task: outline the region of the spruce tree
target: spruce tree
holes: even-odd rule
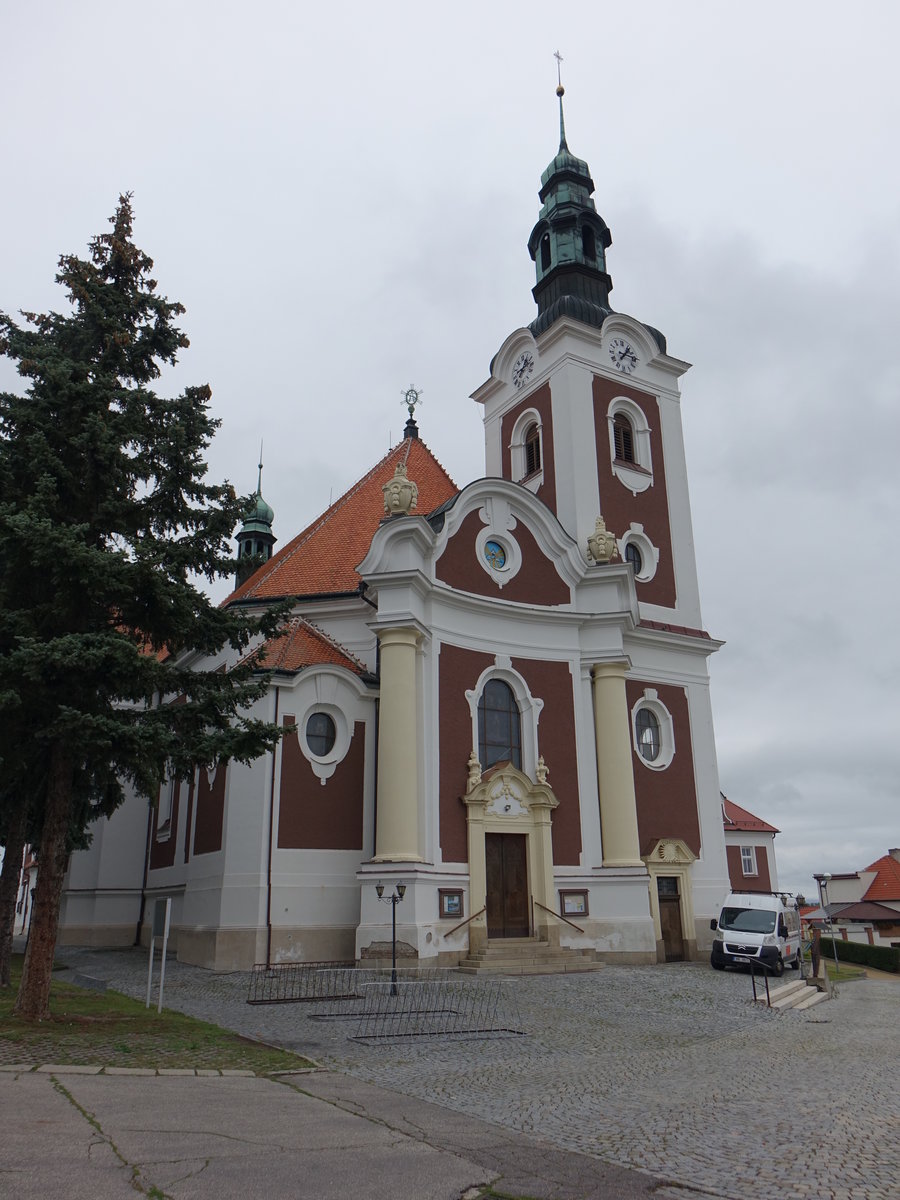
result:
[[[56,280],[68,291],[69,311],[25,314],[22,326],[0,313],[0,348],[27,382],[23,394],[0,393],[0,757],[5,778],[17,780],[18,800],[39,832],[36,898],[17,1012],[33,1020],[48,1016],[50,979],[68,853],[89,838],[89,825],[121,804],[125,782],[152,799],[168,772],[187,777],[198,764],[254,759],[277,741],[276,728],[247,716],[248,707],[266,689],[266,680],[243,655],[255,635],[272,633],[280,614],[274,610],[255,616],[214,605],[195,583],[234,571],[230,540],[245,503],[228,484],[207,483],[204,454],[219,423],[211,417],[209,386],[188,387],[172,400],[156,394],[151,385],[189,342],[175,322],[185,309],[157,293],[152,260],[133,243],[131,194],[120,197],[109,232],[92,239],[89,257],[61,256]],[[230,659],[230,670],[203,669],[213,656]]]

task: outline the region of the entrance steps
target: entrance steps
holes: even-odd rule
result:
[[[512,938],[489,939],[486,949],[471,953],[460,961],[458,969],[461,973],[477,975],[553,974],[601,970],[602,964],[596,958],[592,950],[580,950],[562,947],[553,947],[537,938],[520,937]]]
[[[808,1009],[828,999],[828,993],[817,989],[812,981],[798,979],[776,987],[770,987],[770,1005],[773,1009],[784,1010],[791,1009],[797,1011]],[[757,1002],[765,1003],[764,993]]]

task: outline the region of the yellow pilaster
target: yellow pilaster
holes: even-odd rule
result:
[[[377,810],[375,856],[376,861],[420,861],[418,826],[418,797],[417,730],[418,710],[416,680],[416,658],[419,635],[416,629],[405,627],[380,631],[380,692],[377,783]]]
[[[609,662],[594,665],[592,675],[598,782],[603,850],[603,865],[607,867],[644,866],[640,856],[631,748],[631,734],[625,686],[626,662]]]

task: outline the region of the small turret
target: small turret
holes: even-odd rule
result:
[[[261,491],[262,451],[261,445],[257,490],[251,495],[245,517],[237,534],[238,550],[238,565],[235,582],[235,587],[239,586],[263,563],[271,558],[276,537],[273,532],[274,510],[263,498]]]

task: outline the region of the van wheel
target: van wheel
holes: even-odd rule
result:
[[[780,954],[773,968],[773,973],[777,978],[783,976],[784,970],[784,962]]]
[[[798,953],[792,961],[790,965],[793,970],[800,970],[800,957]]]
[[[714,959],[711,959],[711,966],[716,970],[723,971],[725,968],[725,964]]]

